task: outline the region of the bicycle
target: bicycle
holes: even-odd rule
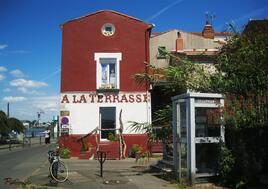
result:
[[[48,160],[50,164],[49,169],[49,177],[51,178],[50,183],[53,180],[60,183],[66,181],[68,177],[68,167],[60,160],[59,155],[59,149],[55,150],[49,150],[48,153]]]

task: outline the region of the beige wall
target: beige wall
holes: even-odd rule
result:
[[[184,47],[185,51],[187,49],[213,49],[221,47],[222,45],[214,41],[214,39],[208,39],[203,37],[188,33],[182,32],[181,31],[181,35],[183,39],[184,43],[183,47]]]
[[[158,54],[158,47],[163,46],[165,46],[167,51],[169,52],[174,51],[176,51],[176,40],[178,37],[178,31],[183,39],[183,50],[188,50],[190,51],[194,49],[198,50],[211,49],[217,49],[219,48],[223,45],[218,43],[213,39],[209,39],[193,34],[185,32],[178,30],[172,30],[156,36],[151,37],[150,40],[150,64],[159,67],[167,67],[169,64],[169,59],[159,59],[157,58]]]
[[[169,63],[169,59],[159,59],[157,58],[158,52],[158,47],[161,46],[165,46],[168,52],[173,51],[175,50],[176,46],[177,32],[180,30],[172,30],[170,31],[165,33],[151,38],[150,41],[150,64],[159,67],[167,67]]]

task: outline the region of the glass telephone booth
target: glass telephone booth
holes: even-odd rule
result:
[[[217,149],[218,144],[221,140],[224,141],[224,131],[222,109],[224,105],[224,100],[222,94],[204,93],[188,93],[179,95],[172,98],[173,116],[173,157],[175,174],[179,180],[184,180],[193,184],[196,179],[210,177],[216,175]]]

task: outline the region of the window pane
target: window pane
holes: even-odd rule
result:
[[[100,58],[101,70],[101,88],[108,89],[113,89],[117,88],[117,84],[118,78],[117,80],[116,65],[116,59],[114,58]]]
[[[107,84],[108,82],[108,64],[101,64],[102,71],[101,74],[101,84]]]
[[[112,27],[110,26],[106,26],[105,29],[105,31],[111,32],[112,31]]]
[[[183,102],[181,103],[180,104],[180,123],[181,129],[180,127],[181,131],[181,137],[185,138],[187,137],[187,133],[185,132],[187,132],[186,128],[187,130],[186,123],[186,104],[187,103]]]
[[[100,107],[101,121],[101,129],[115,129],[116,125],[115,114],[115,107]],[[101,138],[106,139],[108,139],[109,133],[115,135],[115,130],[108,130],[104,131],[101,131]]]
[[[220,112],[218,108],[196,108],[195,111],[196,132],[196,137],[216,137],[220,136],[220,116],[221,116],[219,112]]]
[[[115,64],[116,62],[116,58],[100,58],[100,63],[103,64],[112,64],[110,63]]]
[[[116,73],[115,64],[109,64],[109,70],[110,68],[109,73],[109,80],[112,88],[116,88]]]
[[[218,144],[212,143],[214,144],[210,144],[204,143],[206,144],[196,144],[196,173],[215,173],[216,170],[215,169],[217,166],[217,157],[218,151],[217,153]]]

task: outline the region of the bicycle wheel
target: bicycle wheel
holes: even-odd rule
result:
[[[63,182],[67,180],[68,176],[68,169],[66,165],[61,161],[54,161],[50,166],[50,172],[51,176],[55,181],[59,182]]]

